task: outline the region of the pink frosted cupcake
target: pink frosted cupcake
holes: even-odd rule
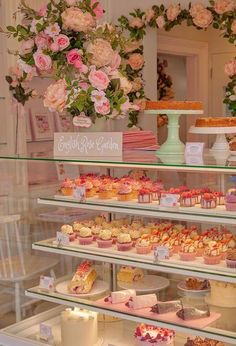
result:
[[[72,196],[73,194],[73,190],[74,192],[75,185],[73,181],[69,179],[66,179],[62,182],[60,190],[63,195],[66,196]]]
[[[61,233],[66,234],[69,236],[69,240],[72,241],[74,241],[76,238],[76,233],[74,231],[72,226],[68,225],[63,225],[61,228]]]
[[[133,197],[132,192],[132,187],[130,183],[128,182],[123,182],[119,184],[118,192],[117,196],[119,201],[131,201]]]
[[[181,248],[179,254],[181,260],[186,261],[192,261],[196,259],[197,251],[195,245],[194,247],[194,243],[191,239],[187,239],[181,246]]]
[[[204,262],[205,264],[214,265],[219,264],[222,258],[221,252],[219,247],[217,243],[218,242],[212,241],[211,240],[205,250],[204,255]]]
[[[111,199],[113,197],[112,192],[112,183],[108,182],[104,183],[99,187],[99,190],[98,195],[100,199]]]
[[[152,249],[152,245],[151,244],[149,235],[143,235],[137,242],[135,248],[136,246],[136,252],[139,254],[146,254],[150,253]]]
[[[92,244],[93,240],[93,237],[91,229],[87,227],[83,227],[80,229],[79,240],[79,244],[82,245],[88,245]]]
[[[111,247],[113,242],[112,239],[112,232],[109,230],[101,230],[99,234],[99,237],[97,239],[97,243],[99,248],[107,248]]]
[[[227,267],[232,268],[234,268],[235,270],[236,266],[236,249],[231,249],[230,251],[229,249],[226,255],[226,263]]]
[[[120,233],[117,238],[117,249],[120,251],[128,251],[132,249],[132,244],[133,246],[132,240],[130,234],[126,233]]]
[[[236,189],[234,188],[233,188],[229,190],[228,191],[225,198],[225,202],[226,210],[231,211],[236,211]]]
[[[138,181],[134,180],[134,182],[133,180],[131,184],[132,186],[132,191],[133,199],[138,199],[139,191],[142,187],[141,183]]]

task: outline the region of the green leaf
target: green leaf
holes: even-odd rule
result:
[[[11,84],[13,81],[12,77],[10,76],[6,76],[5,78],[8,83]]]
[[[14,33],[12,32],[16,32],[16,31],[15,27],[11,26],[7,26],[7,29],[8,31]]]

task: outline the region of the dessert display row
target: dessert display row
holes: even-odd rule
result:
[[[119,251],[129,251],[135,249],[136,253],[144,255],[154,253],[157,247],[165,247],[169,250],[167,258],[171,258],[176,253],[181,261],[194,261],[196,258],[203,257],[204,263],[210,265],[214,265],[218,264],[222,261],[226,261],[226,265],[230,268],[236,268],[236,238],[227,228],[211,228],[201,232],[195,225],[188,228],[181,224],[177,224],[169,222],[151,223],[144,224],[142,221],[138,220],[129,223],[128,219],[119,219],[108,222],[103,216],[99,216],[91,220],[77,221],[70,225],[63,225],[60,230],[61,233],[68,235],[70,241],[81,246],[93,244],[100,248],[113,248]]]
[[[73,196],[77,187],[83,187],[85,192],[85,198],[90,198],[95,197],[102,200],[113,199],[124,202],[131,201],[136,201],[139,203],[160,203],[162,197],[167,194],[177,195],[178,204],[182,207],[188,207],[199,206],[205,209],[213,209],[218,206],[225,205],[226,209],[230,211],[236,211],[236,189],[232,188],[227,192],[226,196],[220,191],[212,191],[208,188],[195,189],[191,189],[186,186],[182,186],[175,188],[165,189],[163,184],[160,180],[154,181],[145,176],[138,177],[126,176],[119,178],[115,178],[106,175],[86,174],[79,177],[73,180],[69,179],[65,179],[61,184],[60,191],[63,196]]]

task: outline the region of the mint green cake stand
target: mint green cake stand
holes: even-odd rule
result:
[[[166,141],[156,152],[158,156],[169,155],[183,155],[185,151],[185,144],[181,142],[179,134],[179,130],[180,126],[179,121],[181,115],[192,115],[203,114],[203,110],[160,110],[156,109],[154,110],[145,110],[144,113],[145,114],[159,115],[164,114],[168,116],[168,137]]]

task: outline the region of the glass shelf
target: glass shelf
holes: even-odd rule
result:
[[[232,318],[233,309],[222,309],[218,308],[217,312],[212,306],[211,311],[212,315],[217,316],[214,322],[212,320],[210,324],[204,327],[197,327],[198,323],[196,321],[188,322],[187,324],[176,318],[176,322],[169,322],[167,316],[165,319],[164,315],[158,319],[157,314],[148,314],[149,309],[139,310],[133,310],[126,308],[122,309],[114,304],[104,304],[103,300],[106,295],[94,298],[94,300],[83,299],[60,294],[56,292],[50,292],[42,291],[39,287],[35,287],[26,291],[26,295],[29,297],[73,307],[77,307],[93,311],[139,323],[145,323],[166,328],[173,329],[177,332],[205,337],[206,337],[233,344],[236,342],[236,333],[234,329],[234,322],[232,322],[226,326],[225,319],[226,314],[228,314],[228,318]]]
[[[222,173],[235,173],[236,163],[236,156],[230,156],[226,152],[225,156],[220,156],[223,155],[218,153],[214,154],[209,151],[205,151],[203,158],[197,156],[190,158],[186,161],[183,157],[177,155],[173,157],[171,155],[166,158],[162,158],[162,160],[156,155],[154,151],[134,150],[132,151],[127,151],[123,152],[123,156],[120,160],[110,158],[104,159],[90,158],[86,159],[86,158],[81,159],[77,158],[59,157],[54,157],[51,152],[49,153],[34,153],[31,155],[24,155],[0,156],[0,159],[15,160],[63,162],[73,164],[77,164],[87,166],[113,167],[128,168],[133,168],[167,170],[193,172],[213,172],[211,171]]]
[[[72,256],[101,262],[138,267],[144,269],[189,276],[195,276],[207,279],[217,280],[227,282],[236,283],[236,269],[227,268],[225,263],[222,260],[220,265],[207,265],[203,263],[203,259],[199,258],[191,262],[185,262],[180,260],[178,255],[173,255],[169,260],[155,261],[153,253],[144,256],[144,255],[137,255],[135,249],[125,252],[118,251],[115,246],[109,249],[99,249],[96,244],[86,246],[82,246],[76,242],[71,242],[69,246],[62,246],[58,247],[56,244],[55,238],[33,243],[33,249],[36,250],[51,253]]]
[[[64,207],[70,207],[90,210],[120,213],[124,213],[128,215],[136,215],[146,217],[154,217],[164,219],[197,222],[202,222],[216,224],[235,225],[235,221],[236,213],[234,212],[227,211],[223,205],[213,209],[203,209],[199,207],[190,207],[168,208],[160,207],[157,203],[143,204],[131,201],[132,202],[119,202],[115,199],[111,200],[103,200],[96,198],[87,198],[85,202],[79,202],[71,197],[64,197],[57,195],[59,196],[38,199],[38,203],[40,204]]]

